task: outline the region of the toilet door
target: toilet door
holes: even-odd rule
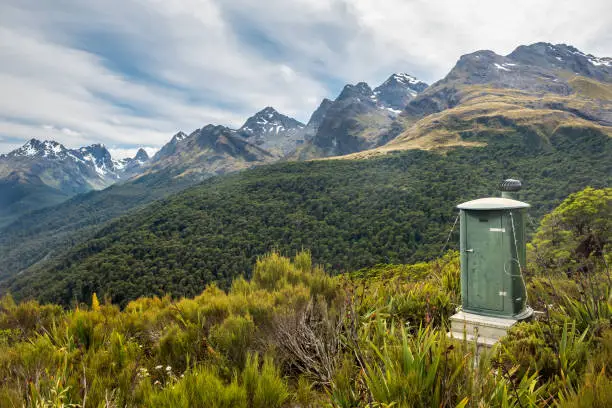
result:
[[[506,293],[504,288],[503,269],[503,241],[505,233],[502,223],[502,211],[466,211],[466,238],[467,272],[467,294],[468,300],[467,304],[470,309],[498,312],[504,311],[504,297]]]

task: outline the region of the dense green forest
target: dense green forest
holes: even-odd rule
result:
[[[280,164],[261,167],[230,176],[216,178],[112,222],[98,231],[93,238],[78,244],[66,255],[16,277],[4,284],[18,300],[30,297],[65,304],[90,299],[94,292],[123,306],[130,300],[143,296],[194,296],[212,281],[227,289],[237,275],[250,276],[257,257],[273,249],[289,256],[304,248],[310,249],[314,261],[331,273],[351,271],[381,263],[409,263],[438,257],[456,215],[455,204],[482,196],[497,195],[497,183],[505,177],[518,177],[526,184],[520,198],[534,205],[529,214],[536,220],[560,202],[562,198],[589,185],[602,188],[612,182],[612,140],[601,132],[576,132],[558,132],[549,140],[533,134],[517,132],[488,138],[486,147],[453,149],[433,152],[414,150],[366,160],[334,160]],[[451,247],[458,240],[453,236]]]
[[[129,182],[116,184],[100,191],[93,191],[78,195],[58,205],[31,212],[0,229],[0,280],[25,268],[48,256],[54,255],[91,236],[102,223],[161,198],[177,192],[193,184],[195,180],[174,178],[178,170],[168,170],[145,175]]]
[[[612,405],[612,283],[610,275],[612,240],[612,189],[587,189],[569,196],[559,207],[544,217],[528,248],[528,264],[525,269],[530,304],[541,313],[538,319],[516,325],[500,343],[476,357],[474,345],[463,340],[446,338],[448,319],[460,302],[458,253],[451,251],[432,261],[408,265],[382,265],[332,277],[303,250],[290,259],[273,252],[256,260],[251,279],[236,278],[227,292],[212,285],[193,298],[149,297],[131,301],[122,309],[93,293],[90,299],[67,310],[57,304],[42,305],[35,301],[15,302],[9,294],[0,300],[0,407],[159,407],[186,408],[429,407],[608,407]]]

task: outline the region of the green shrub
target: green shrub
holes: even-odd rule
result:
[[[244,317],[240,316],[230,316],[220,325],[213,327],[209,337],[212,347],[223,354],[232,363],[233,367],[240,369],[244,368],[247,354],[251,347],[254,339],[255,330],[255,326],[251,317],[248,315]]]
[[[520,375],[524,375],[528,373],[538,372],[545,379],[552,379],[558,372],[558,360],[554,349],[554,345],[550,343],[551,335],[546,336],[544,331],[550,331],[539,322],[523,322],[514,326],[509,330],[508,335],[503,338],[500,343],[503,350],[502,359],[508,367],[516,366],[520,367]]]
[[[307,408],[314,406],[316,398],[315,392],[313,388],[313,384],[308,380],[308,378],[302,375],[303,376],[299,376],[296,386],[295,397],[296,402],[298,403],[300,407]]]
[[[259,359],[257,354],[248,354],[242,376],[243,385],[246,390],[249,403],[249,407],[258,408],[272,407],[271,408],[281,407],[284,402],[288,400],[289,394],[287,383],[281,376],[271,357],[265,357],[261,369],[259,367]]]
[[[560,408],[608,408],[612,406],[612,378],[606,375],[603,370],[597,374],[587,374],[583,384],[577,392],[571,392],[569,396],[563,398],[559,405]]]
[[[236,380],[225,386],[222,381],[217,375],[215,371],[209,368],[201,368],[186,373],[184,377],[170,387],[166,387],[159,391],[154,391],[148,400],[147,406],[163,408],[247,408],[246,390],[240,386]]]
[[[160,339],[156,350],[155,361],[156,365],[170,366],[176,372],[181,372],[187,369],[190,360],[200,361],[206,357],[208,353],[204,336],[201,329],[195,325],[191,324],[182,328],[175,324],[167,327]]]

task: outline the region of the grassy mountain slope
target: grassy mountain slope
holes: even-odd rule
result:
[[[564,128],[549,138],[510,127],[504,134],[481,132],[473,135],[472,140],[483,146],[449,149],[441,153],[417,150],[366,160],[330,160],[313,162],[276,164],[209,181],[109,224],[55,262],[35,268],[4,284],[19,298],[33,296],[43,300],[68,303],[75,299],[88,299],[95,290],[121,304],[138,296],[155,294],[194,295],[211,281],[226,286],[234,276],[249,270],[256,257],[275,247],[286,253],[310,247],[315,261],[334,271],[352,270],[382,262],[409,262],[433,257],[439,253],[455,214],[454,206],[461,201],[495,193],[496,183],[504,177],[519,177],[527,184],[523,198],[534,205],[531,216],[538,217],[569,193],[590,186],[607,186],[612,180],[612,139],[597,129]]]
[[[389,143],[371,151],[357,153],[349,157],[368,157],[375,154],[398,150],[443,148],[460,145],[469,146],[474,145],[474,136],[481,133],[502,135],[508,132],[520,131],[546,139],[552,137],[557,132],[580,128],[586,132],[595,131],[612,135],[612,69],[609,62],[586,55],[569,46],[538,43],[520,47],[507,56],[498,55],[490,51],[480,51],[462,56],[446,77],[432,85],[410,102],[392,126]]]
[[[518,131],[544,139],[553,137],[560,132],[565,132],[569,129],[581,129],[585,132],[595,132],[612,136],[612,126],[608,126],[607,119],[597,117],[599,112],[606,111],[612,112],[612,100],[597,100],[584,97],[582,92],[604,95],[612,86],[584,78],[571,81],[581,87],[579,91],[569,96],[550,94],[541,95],[536,99],[530,94],[522,90],[493,88],[485,86],[462,86],[456,95],[459,101],[457,106],[429,115],[418,121],[389,143],[375,151],[381,152],[417,148],[426,149],[462,145],[477,145],[476,136],[481,135],[504,134],[509,132]],[[362,156],[372,152],[362,152]]]

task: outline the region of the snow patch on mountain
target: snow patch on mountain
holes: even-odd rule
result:
[[[273,108],[268,106],[246,120],[242,127],[235,131],[250,143],[254,144],[262,148],[281,155],[285,155],[294,150],[296,147],[304,142],[305,129],[306,125],[292,118],[280,113]]]
[[[406,73],[394,73],[379,86],[374,89],[370,99],[381,109],[389,110],[391,112],[400,111],[413,99],[420,93],[424,91],[428,86],[427,84],[413,76]]]
[[[7,160],[28,160],[33,162],[38,161],[42,163],[47,160],[57,162],[66,162],[66,164],[80,165],[90,170],[102,180],[114,180],[121,179],[125,174],[125,170],[142,166],[148,160],[148,156],[144,150],[140,149],[135,159],[130,158],[118,160],[113,159],[110,153],[103,144],[95,144],[75,149],[68,149],[58,142],[51,140],[41,141],[33,138],[28,141],[21,147],[7,154],[0,155],[0,159]]]
[[[506,64],[502,64],[494,63],[494,66],[499,70],[507,71],[511,71],[512,70],[508,68],[504,65],[508,65]]]

